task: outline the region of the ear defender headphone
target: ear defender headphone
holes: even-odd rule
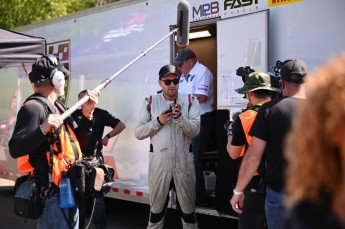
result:
[[[52,85],[56,87],[60,87],[64,85],[65,83],[65,76],[63,72],[58,70],[58,64],[59,62],[57,58],[53,55],[47,55],[49,56],[45,56],[45,57],[51,65],[55,67],[50,74],[50,75],[49,79]]]

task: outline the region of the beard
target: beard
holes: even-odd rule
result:
[[[59,86],[61,87],[54,87],[54,90],[58,98],[60,98],[60,97],[64,96],[65,92],[64,90],[64,86]]]
[[[176,90],[163,90],[163,95],[168,99],[174,99],[176,96],[178,91]]]

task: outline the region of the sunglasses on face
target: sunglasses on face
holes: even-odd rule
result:
[[[165,85],[169,86],[173,81],[174,86],[175,85],[179,84],[179,80],[180,79],[176,78],[172,80],[168,79],[164,80],[160,80],[163,81]]]

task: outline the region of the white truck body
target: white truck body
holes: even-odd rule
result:
[[[190,13],[191,32],[207,28],[214,32],[211,37],[190,40],[190,47],[195,51],[200,61],[210,68],[213,73],[216,92],[216,100],[215,109],[219,112],[233,112],[243,107],[245,102],[241,95],[235,93],[233,89],[242,86],[241,78],[234,75],[237,68],[248,65],[258,71],[271,71],[277,60],[299,58],[305,61],[311,70],[335,55],[345,51],[345,29],[343,23],[345,19],[345,0],[325,0],[190,0]],[[170,31],[172,25],[176,24],[177,7],[179,0],[125,1],[95,8],[55,19],[17,28],[16,31],[35,36],[44,37],[47,42],[47,53],[58,55],[71,71],[66,101],[68,106],[72,106],[77,100],[79,90],[95,88],[98,84],[112,75]],[[148,172],[149,139],[140,141],[135,138],[134,131],[139,110],[144,98],[159,91],[157,80],[160,67],[171,62],[175,52],[174,38],[164,41],[116,78],[103,90],[99,103],[99,107],[107,110],[124,122],[127,127],[122,133],[111,139],[109,145],[103,150],[107,163],[116,169],[116,185],[108,196],[137,202],[148,203],[149,195],[147,178]],[[32,93],[32,88],[22,68],[6,68],[0,70],[1,79],[0,124],[0,177],[14,179],[20,175],[17,170],[16,160],[12,159],[8,152],[8,143],[14,127],[16,114],[26,97]],[[226,131],[221,132],[218,125],[218,139],[224,140],[217,143],[217,150],[209,154],[212,158],[219,157],[220,153],[227,155],[224,142]],[[222,186],[218,179],[231,179],[219,176],[219,171],[228,169],[218,167],[216,190]],[[210,213],[211,211],[199,209],[199,212]],[[29,72],[32,66],[27,66]]]

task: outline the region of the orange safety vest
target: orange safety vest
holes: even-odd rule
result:
[[[250,128],[251,128],[256,117],[258,111],[254,109],[249,109],[239,115],[240,121],[241,119],[242,127],[243,128],[246,138],[246,139],[248,146],[249,146],[252,140],[252,136],[249,135]],[[256,105],[257,107],[261,107],[264,103],[268,102],[270,100],[266,100]],[[245,148],[244,146],[240,154],[240,156],[244,156]],[[253,176],[260,175],[257,171]]]
[[[63,125],[60,132],[58,136],[59,141],[56,141],[53,145],[54,151],[59,153],[57,155],[53,154],[52,176],[52,180],[58,187],[58,183],[62,176],[62,172],[68,170],[70,164],[74,162],[75,160],[74,147],[73,149],[72,143],[69,137],[69,133],[73,141],[78,152],[79,158],[82,158],[82,154],[81,152],[79,143],[71,127],[67,123],[66,125],[68,133],[67,133]],[[29,161],[29,155],[19,157],[17,160],[18,168],[19,173],[29,173],[34,174],[34,169],[31,165]],[[48,150],[46,154],[48,163],[50,164],[50,151]],[[56,144],[60,144],[60,146]]]
[[[53,155],[52,178],[53,183],[58,186],[58,182],[62,176],[62,172],[68,170],[68,166],[75,161],[75,157],[73,148],[70,140],[67,132],[66,134],[65,128],[61,128],[60,134],[58,135],[61,152],[58,153],[58,155]],[[29,155],[25,155],[17,159],[19,172],[24,173],[29,173],[34,174],[34,169],[29,162]],[[76,137],[71,128],[67,124],[67,130],[70,134],[74,142],[79,154],[79,158],[82,158],[82,155],[79,144]],[[50,163],[50,153],[49,150],[46,154],[49,165]],[[59,147],[58,147],[57,143],[54,143],[54,151],[58,151]]]
[[[239,115],[239,117],[241,121],[243,130],[245,134],[246,140],[249,146],[252,140],[252,136],[251,136],[248,134],[257,114],[257,112],[258,111],[249,109]],[[245,154],[243,154],[239,156],[243,156]]]

